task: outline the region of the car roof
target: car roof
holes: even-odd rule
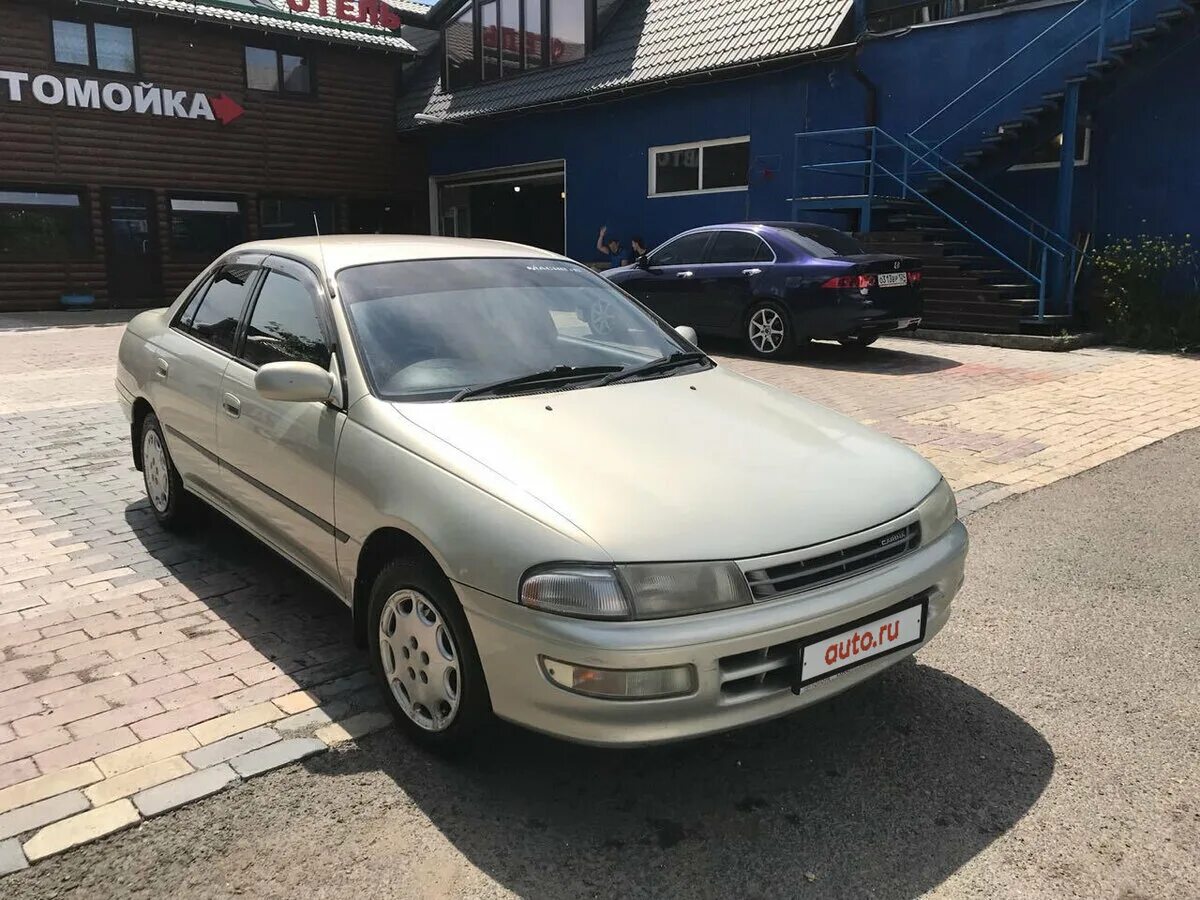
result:
[[[299,258],[331,277],[342,269],[365,264],[400,261],[459,258],[540,258],[562,260],[563,256],[541,249],[504,241],[417,235],[394,235],[369,234],[365,235],[338,235],[301,237],[254,241],[234,247],[229,253],[257,252]]]
[[[846,232],[833,226],[819,223],[798,221],[758,221],[756,222],[747,222],[742,224],[755,226],[775,228],[792,229],[797,227],[821,229],[825,230]]]

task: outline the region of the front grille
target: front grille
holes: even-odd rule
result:
[[[800,655],[803,645],[814,640],[812,636],[719,658],[720,702],[724,704],[737,704],[759,700],[792,689],[796,685],[800,670]],[[926,591],[907,599],[901,606],[913,604],[929,596],[930,592]]]
[[[899,557],[917,548],[920,542],[920,525],[915,522],[893,532],[841,550],[804,560],[746,572],[746,577],[755,601],[767,600],[780,595],[813,588],[849,577]]]

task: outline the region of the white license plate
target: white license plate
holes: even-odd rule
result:
[[[816,680],[852,666],[920,642],[923,638],[926,605],[924,601],[901,608],[872,620],[806,644],[802,647],[800,684]]]
[[[877,275],[877,282],[879,287],[907,286],[908,278],[907,272],[900,272],[898,273],[882,273]]]

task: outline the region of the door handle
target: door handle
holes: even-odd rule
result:
[[[685,271],[676,273],[677,278],[685,279],[692,278],[694,273],[691,271]]]
[[[168,377],[169,365],[165,359],[160,358],[156,358],[155,363],[155,373],[158,378],[165,379]]]
[[[748,268],[742,270],[742,274],[749,277],[761,274],[762,270],[759,268]]]
[[[222,398],[222,407],[226,414],[233,418],[240,417],[240,410],[241,402],[239,398],[229,393],[225,393]]]

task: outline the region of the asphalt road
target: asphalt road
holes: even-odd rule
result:
[[[1192,431],[1050,487],[989,507],[968,520],[973,539],[968,581],[949,627],[916,660],[819,708],[764,726],[670,748],[603,753],[503,728],[487,756],[454,765],[428,758],[388,731],[37,866],[0,883],[4,898],[213,897],[706,897],[1059,897],[1194,898],[1200,881],[1200,601],[1200,431]]]

